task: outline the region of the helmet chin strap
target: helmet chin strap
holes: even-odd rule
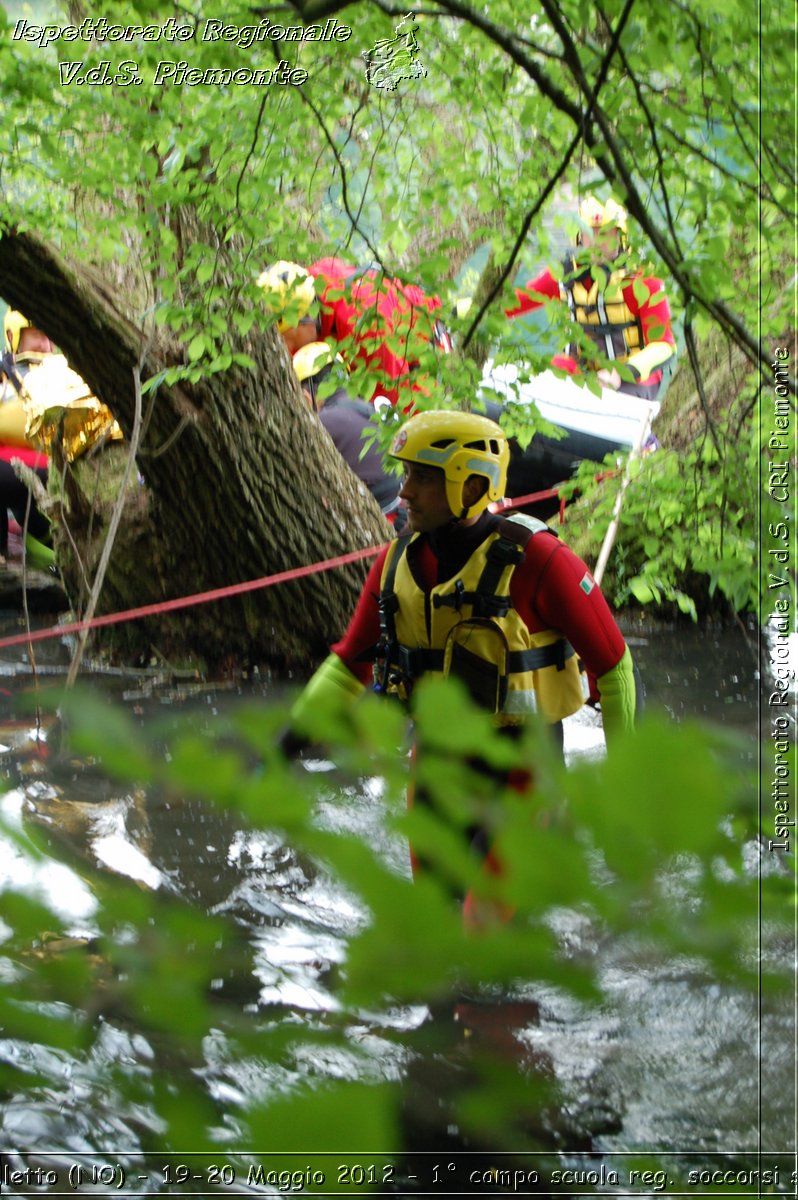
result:
[[[461,514],[458,516],[457,514],[451,513],[449,519],[443,525],[438,527],[441,530],[456,528],[467,518],[468,509],[463,507]]]

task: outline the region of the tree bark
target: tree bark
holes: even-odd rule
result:
[[[373,499],[348,468],[316,418],[304,404],[281,338],[273,329],[238,340],[230,330],[230,347],[254,358],[256,371],[234,366],[194,385],[160,386],[154,398],[144,395],[145,422],[137,465],[144,482],[130,491],[125,527],[114,550],[98,612],[114,611],[258,578],[384,542],[390,531]],[[10,229],[0,236],[0,294],[47,332],[129,435],[134,421],[136,383],[184,361],[182,344],[159,333],[149,341],[97,275],[62,260],[54,249],[30,235]],[[226,665],[263,664],[278,670],[303,669],[317,660],[343,631],[369,562],[354,564],[164,617],[132,622],[115,638],[128,660],[152,655],[201,657],[213,672]],[[122,474],[107,457],[110,448],[63,475],[60,493],[69,503],[55,505],[56,536],[70,598],[80,611],[101,547],[101,532],[116,498],[101,482]],[[99,478],[100,501],[87,508]]]

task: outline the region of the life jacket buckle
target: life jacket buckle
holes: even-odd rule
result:
[[[394,618],[399,609],[399,601],[396,593],[382,593],[378,602],[379,621],[383,645],[387,645],[391,639],[394,626]]]
[[[511,596],[487,595],[478,595],[474,608],[474,615],[485,618],[504,618],[512,607]]]
[[[487,556],[488,561],[494,562],[503,568],[511,564],[518,565],[524,557],[524,548],[504,536],[499,536],[488,549]]]
[[[468,598],[465,587],[461,579],[458,579],[454,585],[453,592],[443,595],[437,593],[432,596],[433,607],[437,608],[444,607],[452,607],[455,611],[459,613],[463,604]]]

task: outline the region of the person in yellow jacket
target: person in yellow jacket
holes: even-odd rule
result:
[[[17,474],[12,464],[16,460],[33,470],[46,488],[49,457],[27,435],[27,411],[24,399],[24,380],[54,351],[50,339],[19,312],[9,309],[4,316],[4,345],[0,363],[0,560],[4,560],[8,550],[8,512],[12,513],[20,528],[25,530],[25,550],[28,563],[34,568],[47,570],[53,566],[54,557],[50,542],[50,522],[37,506],[27,486]]]
[[[630,267],[625,261],[628,256],[627,213],[612,197],[605,203],[590,195],[579,208],[581,230],[577,239],[577,252],[566,260],[563,277],[558,279],[549,267],[516,291],[517,305],[505,311],[512,318],[555,300],[567,303],[571,317],[589,339],[588,349],[583,342],[552,358],[552,365],[573,375],[593,370],[602,386],[655,401],[661,389],[664,366],[675,356],[675,340],[668,301],[662,281]]]
[[[402,495],[411,533],[389,543],[373,563],[347,631],[306,686],[293,707],[283,748],[295,752],[309,731],[311,710],[323,699],[346,708],[370,685],[412,706],[414,689],[428,676],[453,675],[461,679],[477,703],[491,711],[501,725],[513,727],[534,710],[561,736],[561,721],[584,704],[578,662],[597,680],[607,746],[634,727],[637,688],[630,651],[588,567],[546,526],[527,516],[503,518],[488,511],[490,504],[503,496],[510,451],[502,427],[484,417],[450,410],[414,414],[397,433],[389,453],[404,464]]]

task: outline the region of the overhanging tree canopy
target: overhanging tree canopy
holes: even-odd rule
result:
[[[112,3],[53,17],[54,37],[12,13],[0,50],[3,97],[0,295],[44,325],[131,434],[139,378],[145,414],[139,463],[152,495],[161,549],[157,570],[141,574],[169,591],[202,590],[377,541],[385,533],[300,407],[288,366],[253,283],[264,264],[281,256],[305,263],[333,251],[360,263],[372,261],[451,300],[462,266],[487,245],[497,281],[458,332],[467,348],[480,322],[512,345],[501,310],[520,264],[551,257],[555,199],[610,188],[630,209],[638,253],[651,256],[685,319],[685,343],[695,366],[695,342],[712,326],[742,350],[753,368],[769,376],[773,340],[790,325],[768,302],[784,281],[784,251],[793,230],[792,79],[788,54],[759,55],[760,36],[771,46],[788,39],[793,17],[783,2],[761,13],[744,2],[649,6],[631,0],[469,4],[442,0],[418,14],[418,59],[427,73],[388,90],[368,83],[363,53],[390,36],[407,11],[392,4],[322,2],[278,8],[246,4],[194,7]],[[302,585],[287,602],[273,589],[208,621],[184,621],[171,636],[238,653],[245,642],[276,662],[335,637],[362,575],[355,570]],[[437,361],[437,383],[426,403],[469,402],[474,372],[450,359]],[[122,580],[104,599],[109,608],[125,600]],[[94,67],[108,83],[76,82]],[[543,367],[548,347],[526,357]],[[132,581],[129,600],[140,598],[141,580]]]

